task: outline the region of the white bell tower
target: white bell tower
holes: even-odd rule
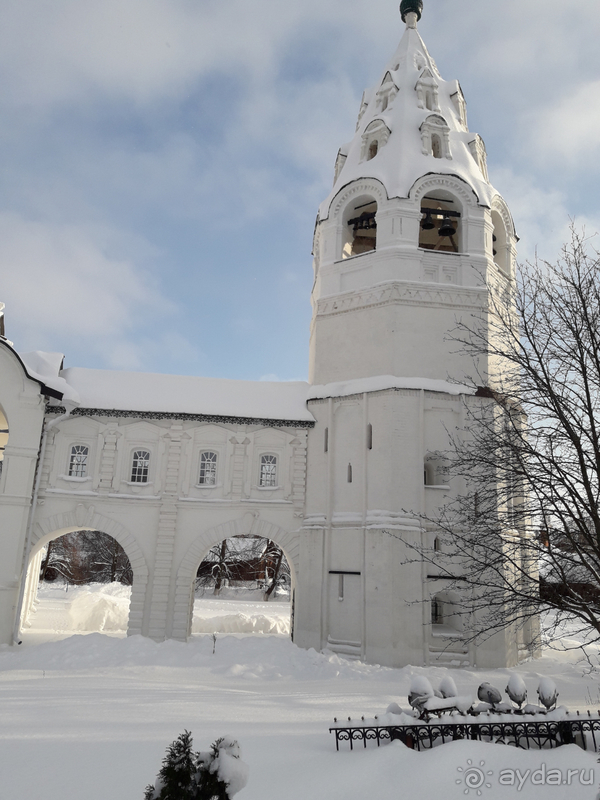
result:
[[[417,30],[423,2],[403,2],[402,11],[407,27],[396,53],[384,68],[379,84],[364,92],[354,138],[338,152],[333,190],[319,209],[314,246],[315,283],[312,295],[313,312],[310,367],[310,383],[321,384],[381,375],[439,380],[459,379],[470,367],[445,338],[459,316],[481,306],[482,286],[491,279],[508,282],[513,277],[516,239],[509,209],[488,181],[485,146],[480,136],[468,131],[465,100],[458,81],[444,81]]]
[[[429,537],[418,515],[432,516],[449,491],[435,462],[435,453],[448,447],[447,432],[460,425],[463,406],[459,382],[474,371],[471,361],[448,338],[458,319],[485,314],[488,284],[509,287],[514,278],[516,234],[507,204],[489,182],[484,141],[468,129],[465,99],[458,81],[444,81],[416,28],[423,8],[422,0],[404,0],[400,10],[407,27],[397,50],[383,70],[379,82],[363,94],[354,138],[338,150],[333,189],[319,209],[315,234],[310,363],[311,411],[318,422],[309,435],[306,518],[303,526],[302,598],[296,612],[295,639],[300,646],[323,648],[388,666],[453,662],[499,666],[517,662],[517,642],[491,640],[475,653],[461,630],[450,631],[436,623],[433,612],[452,605],[442,582],[408,557],[406,547],[395,535],[412,538],[417,546]],[[484,383],[493,384],[492,365],[477,364]]]

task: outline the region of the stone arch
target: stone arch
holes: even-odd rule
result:
[[[356,255],[375,250],[377,245],[377,214],[382,210],[382,203],[386,203],[387,196],[383,187],[377,180],[359,180],[348,186],[334,199],[333,214],[337,224],[336,260],[344,259]]]
[[[43,546],[50,541],[68,533],[78,530],[95,530],[111,536],[122,546],[130,562],[133,574],[133,580],[127,636],[142,634],[143,613],[149,574],[146,560],[140,547],[133,534],[120,523],[97,512],[93,506],[85,506],[80,504],[73,510],[54,515],[44,520],[37,520],[33,530],[31,551],[29,560],[30,564]]]
[[[451,251],[463,253],[467,252],[469,239],[468,226],[478,206],[478,197],[466,182],[456,176],[430,173],[413,184],[409,196],[423,215],[419,232],[419,246],[428,249]],[[444,246],[441,245],[442,240],[438,238],[437,231],[446,210],[457,232],[452,238],[444,241]],[[434,211],[435,226],[432,222],[432,218],[426,210],[435,207],[441,210]],[[430,202],[432,192],[440,203]]]
[[[336,218],[340,218],[347,205],[354,200],[357,195],[364,195],[371,196],[376,201],[379,208],[386,203],[388,199],[386,190],[383,184],[379,181],[375,179],[360,179],[349,184],[342,188],[338,194],[332,199],[329,209],[329,214],[333,213]]]
[[[514,269],[514,243],[516,239],[516,233],[512,216],[505,201],[500,195],[495,195],[491,205],[491,219],[493,226],[493,234],[492,251],[493,259],[504,275],[509,278],[513,277]]]
[[[493,198],[491,207],[492,211],[496,211],[502,218],[508,234],[511,238],[516,239],[517,237],[513,218],[506,202],[501,195],[497,194]]]
[[[300,538],[298,532],[290,533],[276,525],[260,519],[258,514],[249,512],[244,515],[203,532],[197,537],[184,556],[177,572],[173,618],[172,638],[186,642],[191,632],[194,597],[193,584],[199,564],[213,546],[225,539],[245,535],[255,535],[274,541],[283,551],[288,561],[292,574],[292,587],[296,583],[299,566]]]
[[[420,204],[422,200],[428,192],[437,189],[443,189],[455,195],[463,204],[466,208],[475,208],[479,203],[479,198],[471,186],[458,176],[452,175],[430,173],[417,180],[410,189],[409,196],[416,204]]]

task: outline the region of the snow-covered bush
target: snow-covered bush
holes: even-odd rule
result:
[[[448,675],[442,679],[439,687],[439,691],[443,698],[451,698],[458,697],[458,693],[456,685],[452,677]]]
[[[518,673],[513,673],[510,678],[507,686],[506,691],[512,701],[520,708],[527,699],[527,687],[522,677]]]
[[[558,690],[553,680],[547,677],[541,679],[537,692],[540,702],[549,710],[556,705],[558,697]]]
[[[241,759],[241,752],[238,742],[230,736],[223,737],[214,742],[209,751],[196,753],[192,752],[192,737],[187,730],[168,748],[155,784],[146,788],[144,800],[229,800],[247,784],[249,768]]]
[[[428,678],[422,675],[414,676],[411,681],[409,693],[409,701],[411,696],[416,697],[434,697],[434,690]]]

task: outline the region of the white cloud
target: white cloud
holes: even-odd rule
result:
[[[557,189],[544,189],[537,184],[534,176],[517,175],[509,168],[494,170],[494,183],[502,188],[502,194],[507,201],[517,225],[517,232],[521,240],[518,246],[518,261],[534,260],[537,255],[540,259],[555,262],[560,254],[563,244],[570,240],[570,226],[572,221],[579,230],[585,230],[589,236],[600,229],[600,209],[596,215],[579,215],[575,217],[570,216],[566,195]]]
[[[325,5],[317,0],[306,0],[301,4],[283,4],[278,0],[223,0],[219,2],[189,2],[185,0],[60,0],[32,0],[28,2],[3,3],[0,37],[0,68],[9,77],[13,100],[21,102],[55,103],[84,94],[89,91],[110,92],[143,103],[184,91],[200,76],[216,69],[236,73],[245,84],[251,75],[263,74],[276,69],[276,59],[303,25],[310,26],[317,19],[321,25],[334,24],[341,31],[349,23],[348,6],[354,6],[359,13],[353,18],[359,23],[363,6],[357,0],[347,3],[337,0]],[[370,29],[375,32],[376,22],[372,18]],[[378,0],[373,5],[386,5]]]
[[[189,344],[160,336],[162,320],[174,313],[174,305],[165,299],[151,273],[141,268],[125,255],[114,255],[137,245],[123,242],[122,233],[107,228],[52,224],[27,220],[17,215],[0,213],[0,270],[9,334],[19,350],[42,349],[57,350],[62,342],[70,342],[75,349],[87,348],[106,367],[141,369],[148,359],[145,352],[153,332],[158,347],[172,349]]]
[[[375,81],[402,34],[397,2],[352,0],[308,0],[295,4],[272,0],[2,0],[0,33],[0,182],[3,187],[0,224],[0,299],[8,302],[8,331],[23,349],[59,347],[88,364],[86,353],[108,366],[178,370],[222,371],[288,374],[285,362],[251,361],[262,345],[250,353],[239,345],[245,339],[258,341],[273,309],[299,299],[291,278],[310,283],[310,243],[316,207],[330,189],[337,147],[352,137],[361,90]],[[494,184],[510,203],[521,238],[520,255],[555,254],[568,233],[569,216],[584,206],[592,229],[597,200],[578,196],[577,175],[596,173],[600,83],[595,81],[600,12],[597,0],[580,0],[576,7],[557,0],[505,0],[502,4],[468,0],[427,0],[420,30],[445,78],[460,78],[468,97],[471,122],[486,138]],[[189,343],[202,327],[206,357]],[[159,265],[166,277],[160,287],[152,268]],[[260,250],[260,267],[252,260]],[[307,324],[298,311],[298,326]]]
[[[570,169],[580,167],[595,167],[600,152],[600,80],[583,82],[580,86],[558,99],[554,98],[545,108],[539,108],[525,117],[530,134],[528,144],[533,157],[539,162],[544,162],[549,168]]]

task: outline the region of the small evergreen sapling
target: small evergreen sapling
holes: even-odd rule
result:
[[[144,800],[229,800],[246,785],[248,777],[248,766],[242,761],[239,743],[230,737],[223,737],[214,742],[209,752],[193,753],[191,734],[185,731],[168,749],[155,785],[150,785],[146,788]]]
[[[180,800],[196,797],[192,792],[195,785],[195,777],[196,771],[194,754],[192,750],[191,732],[185,731],[168,748],[162,767],[157,777],[156,785],[147,787],[144,800]]]

